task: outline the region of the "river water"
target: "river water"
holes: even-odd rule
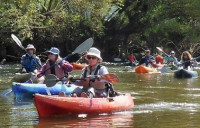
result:
[[[111,114],[89,115],[79,115],[49,118],[45,118],[39,119],[36,109],[32,101],[20,101],[16,101],[12,92],[11,87],[12,79],[19,65],[4,65],[0,67],[0,127],[23,127],[50,128],[57,127],[55,128],[64,127],[104,127],[102,128],[111,127],[124,127],[147,128],[195,128],[200,127],[200,84],[199,86],[200,80],[199,78],[186,79],[176,79],[173,77],[173,73],[163,74],[160,73],[156,74],[137,74],[131,71],[127,71],[125,67],[115,66],[109,67],[110,73],[115,73],[120,78],[120,82],[114,85],[115,90],[124,93],[131,93],[135,104],[134,108],[131,110],[123,112],[119,112]],[[74,71],[73,75],[77,75],[79,73]]]

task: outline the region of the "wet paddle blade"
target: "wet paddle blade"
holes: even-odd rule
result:
[[[113,84],[118,83],[119,82],[119,78],[114,74],[104,74],[106,75],[102,75],[100,78],[100,80],[105,80]]]
[[[50,74],[46,76],[45,79],[45,83],[47,87],[51,87],[55,85],[59,80],[55,75],[51,74]]]
[[[11,34],[12,39],[16,42],[19,47],[26,51],[26,50],[23,46],[20,40],[13,34]]]
[[[79,54],[84,52],[88,50],[88,49],[92,47],[93,43],[94,42],[92,38],[90,38],[86,40],[75,49],[72,54],[79,53]]]
[[[162,52],[164,51],[159,47],[156,47],[156,49]]]

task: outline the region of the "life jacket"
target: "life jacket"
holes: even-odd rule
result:
[[[128,58],[130,62],[132,62],[136,61],[134,56],[130,55],[132,56],[128,56],[130,57]]]
[[[164,60],[162,56],[158,55],[157,55],[155,59],[156,59],[156,63],[158,64],[159,63],[163,64],[163,62]]]
[[[61,66],[56,64],[54,65],[56,66],[51,67],[50,63],[48,60],[46,64],[46,69],[50,69],[46,71],[45,74],[45,75],[52,74],[56,75],[58,78],[62,78],[65,77],[65,73]]]
[[[97,80],[94,81],[96,82],[91,82],[88,84],[87,82],[83,82],[83,89],[87,90],[88,89],[91,87],[93,87],[95,89],[101,89],[99,90],[104,89],[105,89],[105,83],[101,82]],[[83,74],[83,78],[86,79],[88,75],[98,75],[99,71],[102,66],[100,65],[98,65],[95,70],[94,73],[95,74],[90,74],[92,73],[87,71],[89,70],[87,70],[88,66],[84,68],[86,69],[85,70]]]
[[[91,71],[87,76],[88,71],[87,70],[88,66],[86,68],[85,66],[85,71],[84,71],[83,76],[84,80],[88,75],[91,75]],[[98,75],[96,74],[100,71],[98,70],[103,66],[99,65],[98,65],[95,70],[94,75]]]
[[[24,61],[28,62],[24,65],[23,66],[26,70],[28,72],[32,72],[36,69],[37,69],[41,68],[38,66],[39,64],[36,59],[27,54],[23,56],[25,58]]]

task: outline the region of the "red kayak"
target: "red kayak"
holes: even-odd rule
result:
[[[134,104],[133,100],[130,94],[127,94],[118,96],[111,98],[92,98],[74,97],[70,97],[52,96],[37,94],[35,94],[34,100],[39,116],[40,117],[44,117],[56,115],[76,114],[92,114],[107,113],[111,113],[113,112],[127,110],[133,108]]]

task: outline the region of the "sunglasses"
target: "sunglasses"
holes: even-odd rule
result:
[[[89,60],[92,59],[94,59],[92,60],[97,59],[97,57],[91,56],[87,56],[88,61]]]

